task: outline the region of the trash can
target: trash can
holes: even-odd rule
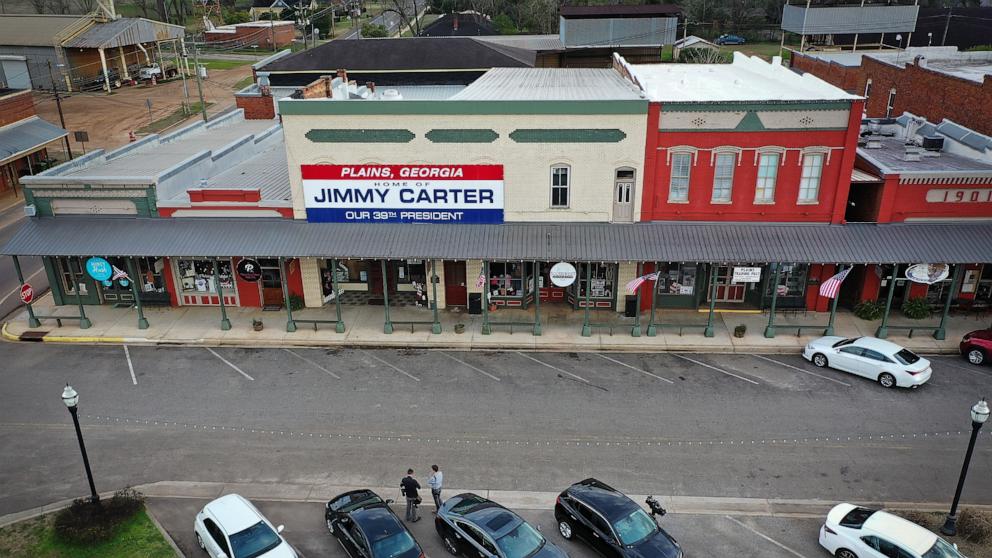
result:
[[[637,309],[637,299],[636,295],[625,295],[624,317],[636,317]]]
[[[468,296],[468,306],[469,314],[477,315],[482,314],[482,293],[470,293]]]

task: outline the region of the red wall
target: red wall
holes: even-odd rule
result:
[[[164,262],[163,275],[166,285],[167,290],[170,296],[170,302],[171,306],[175,307],[179,306],[178,293],[177,286],[175,282],[172,268],[170,258],[163,258]]]
[[[966,183],[962,184],[898,184],[898,175],[886,176],[883,188],[882,201],[878,216],[877,222],[900,222],[914,218],[943,218],[947,219],[964,218],[992,218],[992,184],[987,183],[983,184]],[[979,200],[990,200],[984,201],[950,202],[926,202],[927,192],[932,189],[947,190],[982,190],[978,195]]]
[[[260,281],[252,282],[244,281],[235,271],[234,276],[239,299],[239,305],[242,307],[261,307],[262,303],[261,296]],[[238,264],[244,257],[234,257],[232,260],[232,271],[236,270]]]

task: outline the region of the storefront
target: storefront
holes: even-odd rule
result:
[[[109,277],[98,281],[87,272],[86,263],[90,257],[61,257],[45,258],[46,268],[50,273],[49,281],[56,301],[61,304],[76,304],[76,288],[78,287],[80,300],[83,304],[96,305],[102,304],[123,305],[132,305],[135,299],[135,290],[131,284],[132,280],[136,282],[138,296],[142,303],[150,305],[170,305],[170,295],[164,276],[166,265],[166,258],[144,257],[131,258],[110,256],[101,259],[106,260],[113,270],[119,270],[123,275]]]
[[[338,296],[341,304],[356,305],[371,304],[376,305],[384,304],[387,294],[392,305],[405,306],[427,306],[427,278],[430,271],[430,263],[422,259],[396,260],[335,259],[323,259],[320,263],[321,290],[323,297],[323,305],[333,303]],[[335,295],[335,282],[338,287]]]
[[[216,260],[216,275],[215,273],[215,261],[207,258],[170,258],[178,305],[184,306],[211,306],[219,304],[218,291],[218,285],[224,298],[224,304],[228,306],[239,306],[238,291],[235,287],[232,258],[220,258]]]

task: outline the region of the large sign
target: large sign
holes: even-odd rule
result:
[[[549,273],[550,279],[553,284],[558,287],[567,287],[571,285],[575,282],[577,275],[576,269],[572,264],[565,262],[560,262],[553,265]]]
[[[249,282],[257,282],[261,277],[261,272],[259,264],[255,259],[245,258],[240,260],[236,269],[237,273],[242,280]]]
[[[930,285],[942,281],[948,277],[950,268],[949,264],[926,264],[922,263],[913,265],[908,267],[905,273],[906,277],[911,281]]]
[[[91,257],[86,262],[85,267],[87,272],[94,280],[102,282],[111,280],[113,273],[113,268],[109,261],[101,257]]]
[[[503,165],[363,165],[301,165],[302,179],[307,220],[312,222],[393,223],[503,223]]]
[[[732,283],[756,283],[760,281],[761,275],[761,267],[733,267]]]
[[[975,203],[992,202],[992,189],[987,188],[981,189],[932,189],[927,191],[926,197],[926,201],[932,203]]]

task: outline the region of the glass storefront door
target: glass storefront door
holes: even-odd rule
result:
[[[747,284],[733,282],[733,266],[721,266],[717,268],[716,283],[716,302],[723,302],[740,303],[744,301],[746,292]]]

